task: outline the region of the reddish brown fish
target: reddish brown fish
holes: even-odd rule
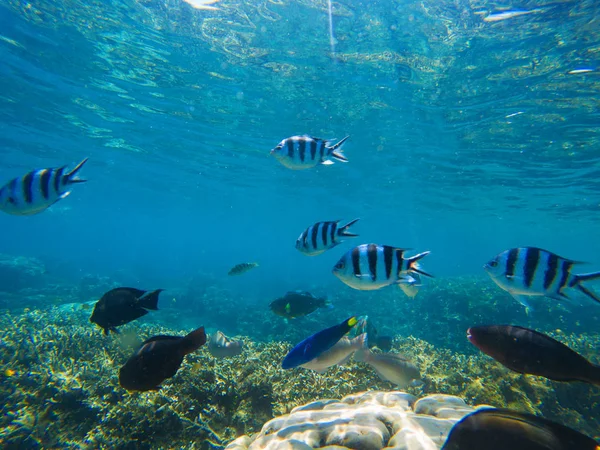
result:
[[[442,450],[600,450],[597,442],[591,438],[565,426],[537,416],[517,412],[505,409],[481,409],[460,420],[451,430]]]
[[[497,325],[493,326],[480,326],[468,328],[467,335],[470,342],[482,351],[511,370],[521,373],[542,376],[552,380],[565,382],[578,381],[594,384],[600,386],[600,366],[593,364],[582,356],[560,342],[546,335],[527,328],[505,325]]]

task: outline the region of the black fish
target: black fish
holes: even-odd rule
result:
[[[367,344],[369,348],[376,347],[385,352],[389,352],[392,348],[393,344],[393,337],[385,335],[381,336],[378,333],[378,331],[371,321],[366,316],[359,321],[359,333],[367,333]]]
[[[542,376],[552,380],[565,382],[574,381],[580,381],[600,386],[600,367],[592,363],[562,343],[544,334],[523,327],[504,325],[497,326],[483,326],[471,327],[467,332],[467,336],[470,342],[482,351],[513,371],[521,373]]]
[[[563,425],[535,416],[505,409],[481,409],[465,417],[452,428],[442,450],[587,450],[600,450],[598,443],[591,438]]]
[[[95,304],[93,312],[90,318],[91,322],[96,324],[103,328],[105,336],[110,331],[117,333],[116,327],[128,323],[141,317],[147,314],[149,310],[157,310],[158,296],[164,289],[159,289],[150,292],[133,288],[122,287],[113,289],[104,294],[99,301]]]
[[[319,308],[332,308],[332,305],[328,302],[326,298],[319,298],[310,293],[301,291],[292,291],[286,293],[284,296],[273,301],[269,306],[273,313],[282,317],[291,319],[304,316],[310,314]]]
[[[174,376],[182,364],[184,356],[193,352],[206,343],[206,334],[203,326],[183,337],[161,335],[152,337],[144,342],[119,371],[119,382],[122,387],[130,391],[144,391],[160,389],[160,384],[166,379]]]

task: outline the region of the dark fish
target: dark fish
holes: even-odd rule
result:
[[[501,253],[484,265],[485,270],[497,285],[508,292],[529,311],[531,308],[527,301],[526,296],[544,296],[559,300],[569,299],[564,291],[568,288],[576,288],[595,301],[600,302],[600,297],[580,283],[600,278],[600,272],[576,275],[571,273],[573,266],[578,263],[572,260],[568,260],[548,251],[533,247],[511,248]]]
[[[255,262],[251,262],[253,263],[241,263],[236,265],[232,268],[230,270],[227,274],[231,276],[236,275],[240,275],[247,272],[252,269],[259,266],[259,264]]]
[[[116,327],[128,323],[141,317],[147,314],[149,310],[157,310],[158,296],[164,289],[158,289],[154,291],[146,291],[133,288],[123,287],[119,287],[111,290],[104,294],[99,301],[95,304],[94,309],[90,318],[90,322],[95,323],[103,329],[105,336],[110,331],[117,332]]]
[[[218,358],[226,358],[239,355],[242,351],[243,345],[243,341],[235,341],[230,339],[220,331],[217,331],[211,335],[208,344],[208,350],[211,355]]]
[[[307,363],[311,361],[334,346],[340,339],[358,323],[357,317],[351,317],[340,324],[339,324],[321,331],[309,337],[298,344],[286,355],[282,363],[282,369],[290,369]]]
[[[69,195],[74,184],[81,183],[87,181],[77,177],[78,172],[86,162],[87,158],[82,161],[70,172],[66,172],[67,166],[37,170],[28,173],[22,177],[13,179],[0,189],[0,210],[13,215],[33,215],[43,211],[55,203]]]
[[[337,227],[340,221],[330,221],[318,222],[304,230],[296,241],[296,249],[308,256],[316,256],[338,245],[342,242],[344,237],[356,237],[359,235],[348,232],[348,228],[360,219],[355,219],[341,227]]]
[[[580,381],[600,386],[600,366],[593,364],[583,357],[560,342],[544,334],[523,327],[505,325],[481,326],[468,328],[467,335],[470,342],[482,351],[513,371],[521,373],[542,376],[552,380],[567,382],[572,381]]]
[[[289,169],[299,170],[312,168],[320,164],[329,165],[334,163],[330,159],[330,157],[342,162],[348,162],[348,160],[343,154],[341,148],[342,144],[350,137],[347,136],[335,144],[331,146],[328,140],[312,137],[308,135],[301,136],[292,136],[281,141],[271,152],[280,163]]]
[[[375,290],[389,285],[409,282],[414,279],[411,275],[415,273],[429,277],[433,277],[421,269],[418,261],[428,255],[429,251],[421,253],[405,259],[404,254],[405,250],[385,245],[364,244],[356,247],[345,253],[333,268],[333,274],[350,287],[360,290]]]
[[[478,410],[468,415],[453,426],[445,443],[441,450],[600,450],[598,443],[591,438],[563,425],[532,415],[504,409],[486,409]]]
[[[200,327],[184,337],[159,335],[146,340],[119,370],[119,382],[122,387],[130,391],[144,391],[160,389],[160,384],[166,379],[174,376],[182,364],[184,356],[196,350],[207,342],[204,327]]]
[[[319,308],[333,308],[326,298],[319,298],[308,292],[298,291],[291,292],[287,292],[284,296],[273,301],[269,306],[273,313],[279,316],[289,319],[305,316],[313,312]]]

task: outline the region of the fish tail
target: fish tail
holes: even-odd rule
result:
[[[158,289],[154,291],[147,292],[138,299],[138,303],[142,308],[151,309],[155,311],[158,310],[158,295],[165,289]]]
[[[582,292],[589,297],[595,301],[600,303],[600,298],[595,292],[581,284],[582,282],[589,281],[597,279],[600,279],[600,271],[591,273],[575,275],[573,280],[570,284],[571,287],[576,287]]]
[[[346,137],[342,139],[338,142],[329,148],[329,155],[341,162],[348,162],[348,160],[343,154],[341,147],[344,143],[350,136],[346,136]]]
[[[63,184],[68,185],[66,184],[70,184],[86,182],[87,180],[79,178],[76,173],[83,167],[83,165],[87,162],[88,158],[86,158],[78,164],[75,168],[65,175],[63,177]]]
[[[357,222],[361,218],[357,218],[348,223],[342,227],[338,228],[337,235],[341,237],[356,237],[360,235],[356,234],[355,234],[348,231],[348,228]]]
[[[357,350],[368,350],[368,334],[365,332],[363,332],[355,338],[354,337],[354,342]]]
[[[369,357],[371,355],[371,351],[367,348],[362,348],[356,351],[355,350],[354,357],[355,361],[368,363]]]
[[[184,354],[187,354],[193,352],[206,343],[207,339],[204,327],[200,327],[187,335],[183,338],[182,343],[182,347]]]
[[[408,259],[408,270],[428,277],[433,278],[434,276],[422,270],[418,261],[428,255],[431,251],[427,251],[418,254],[409,258]]]

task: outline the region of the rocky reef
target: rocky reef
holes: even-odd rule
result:
[[[247,436],[240,437],[228,445],[224,450],[309,450],[315,448],[334,450],[354,449],[361,450],[379,450],[384,449],[407,450],[437,450],[443,445],[453,425],[463,417],[474,410],[458,397],[438,394],[424,397],[419,399],[408,393],[396,391],[368,391],[347,396],[339,400],[334,399],[320,400],[295,408],[288,414],[269,421],[263,426],[260,432],[251,438]]]

